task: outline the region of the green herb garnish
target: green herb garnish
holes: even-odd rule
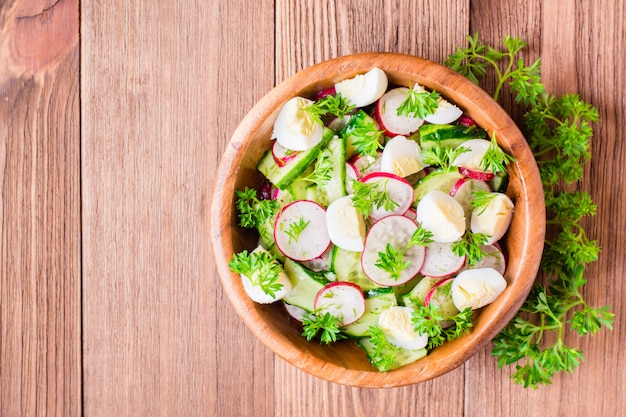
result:
[[[250,253],[245,250],[239,253],[234,254],[233,258],[229,263],[229,267],[232,272],[241,274],[248,278],[253,286],[257,286],[263,290],[268,296],[275,297],[276,292],[282,289],[283,284],[277,282],[280,274],[283,270],[282,266],[273,255],[265,251],[254,251]]]
[[[419,86],[415,88],[410,84],[407,94],[407,98],[400,105],[397,110],[397,115],[404,115],[415,118],[423,119],[427,116],[433,114],[438,107],[440,96],[439,92],[433,91],[429,92]]]
[[[453,316],[444,315],[440,307],[431,302],[428,306],[419,306],[413,311],[412,322],[414,331],[421,334],[425,334],[429,337],[428,350],[433,349],[466,333],[470,330],[473,325],[472,312],[471,308],[467,308]],[[444,329],[442,323],[447,320],[453,321],[454,325]]]
[[[251,228],[258,227],[268,219],[276,214],[278,210],[278,203],[274,200],[262,200],[257,197],[257,190],[246,187],[244,191],[237,191],[236,195],[238,198],[236,205],[239,212],[240,224],[242,227]]]
[[[480,162],[480,166],[482,170],[497,173],[506,171],[506,165],[511,162],[515,162],[514,158],[503,151],[497,143],[495,133],[492,136],[488,149]]]
[[[396,358],[400,348],[389,342],[384,332],[380,326],[376,325],[377,326],[370,326],[369,330],[370,338],[369,342],[371,343],[374,349],[370,357],[371,362],[375,365],[378,370],[384,372],[393,368],[396,363]]]
[[[291,222],[288,226],[284,233],[289,236],[288,243],[291,243],[292,240],[297,242],[301,233],[307,228],[311,221],[305,221],[301,215],[297,221]]]
[[[304,330],[302,334],[310,342],[321,330],[320,342],[324,344],[329,344],[345,338],[345,336],[340,331],[339,325],[340,323],[338,318],[328,312],[323,313],[319,312],[313,312],[305,315],[302,322]]]
[[[353,191],[352,203],[358,212],[365,217],[368,217],[374,209],[383,207],[386,211],[391,211],[400,205],[391,198],[387,192],[386,188],[388,181],[386,180],[381,180],[364,183],[359,181],[352,181]]]

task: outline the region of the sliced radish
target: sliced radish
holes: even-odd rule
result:
[[[360,175],[357,169],[353,163],[347,162],[346,163],[346,190],[348,194],[352,194],[354,190],[353,191],[352,183],[353,181],[357,181],[360,179]]]
[[[361,255],[361,262],[363,270],[370,280],[379,285],[384,286],[396,286],[404,284],[413,278],[419,271],[423,265],[425,254],[425,248],[422,246],[415,246],[408,248],[404,254],[404,259],[409,262],[408,267],[402,270],[398,279],[393,278],[390,273],[376,266],[379,259],[379,253],[385,252],[388,243],[396,250],[404,250],[407,246],[413,234],[417,228],[417,224],[410,219],[402,215],[390,215],[379,220],[372,225],[366,237],[364,249]]]
[[[327,88],[316,93],[315,96],[316,101],[321,99],[327,96],[336,94],[336,90],[334,86],[333,87]]]
[[[340,327],[348,325],[356,321],[362,316],[365,311],[365,298],[363,292],[359,286],[351,282],[337,281],[328,284],[316,294],[314,302],[314,308],[321,314],[329,313],[338,318]]]
[[[481,268],[479,269],[469,269],[462,272],[454,278],[451,289],[451,294],[454,304],[460,311],[469,307],[475,310],[491,303],[504,291],[507,285],[506,281],[503,276],[499,272],[492,268]]]
[[[405,216],[414,221],[418,220],[417,219],[417,215],[416,211],[413,207],[409,207],[409,208],[404,214]]]
[[[499,245],[494,244],[492,245],[487,245],[482,248],[487,255],[482,258],[478,263],[472,266],[468,265],[466,269],[494,268],[498,272],[503,275],[506,270],[506,260]]]
[[[308,312],[304,309],[300,307],[286,303],[283,303],[284,307],[288,314],[290,318],[300,324],[303,322],[304,317]]]
[[[388,210],[383,207],[375,206],[369,216],[374,219],[379,219],[392,214],[404,214],[413,203],[414,194],[414,190],[410,183],[402,178],[390,173],[379,172],[375,172],[364,177],[361,182],[369,184],[378,183],[380,188],[386,192],[393,201],[397,204],[392,210]]]
[[[322,255],[314,259],[307,261],[301,263],[309,269],[317,272],[322,271],[326,271],[330,270],[330,266],[332,251],[332,244]]]
[[[327,127],[335,132],[338,132],[342,130],[346,125],[350,119],[350,115],[347,115],[341,118],[337,117],[336,117],[331,120],[327,125]]]
[[[381,97],[387,89],[388,83],[388,79],[384,71],[379,68],[375,67],[366,73],[357,75],[353,78],[342,81],[334,85],[336,92],[340,94],[357,108],[364,107],[373,103]]]
[[[491,191],[489,186],[485,181],[473,179],[468,177],[463,177],[456,182],[450,191],[450,195],[460,204],[464,211],[466,219],[469,225],[473,209],[472,203],[474,196],[472,193],[478,190]]]
[[[398,135],[388,141],[382,153],[380,170],[383,172],[388,172],[404,178],[421,171],[424,167],[419,146],[415,141],[405,138],[404,136]]]
[[[484,233],[490,237],[485,244],[492,244],[501,239],[508,229],[512,219],[514,208],[514,204],[510,198],[505,194],[501,193],[493,193],[494,196],[485,207],[479,207],[474,209],[472,213],[470,226],[472,233]]]
[[[281,299],[292,290],[292,285],[287,274],[282,270],[279,274],[276,282],[282,286],[278,291],[275,291],[273,296],[266,293],[260,285],[258,285],[259,273],[258,271],[253,272],[251,277],[241,274],[240,275],[244,290],[249,297],[254,301],[261,304],[269,304]],[[267,252],[265,248],[259,246],[252,251],[251,255],[262,251]]]
[[[330,239],[327,232],[326,221],[326,213],[324,208],[315,202],[307,200],[299,200],[285,206],[281,211],[277,217],[274,230],[274,237],[277,247],[285,256],[298,261],[306,261],[314,259],[322,255],[328,248],[330,244]],[[300,224],[302,230],[298,233],[296,233]]]
[[[380,172],[381,160],[382,153],[378,152],[376,157],[374,157],[367,155],[360,156],[356,155],[351,159],[350,163],[355,167],[360,178],[364,177],[372,173],[376,172]]]
[[[469,178],[484,181],[490,181],[494,179],[495,175],[494,173],[490,172],[483,171],[475,169],[471,169],[466,167],[458,167],[458,172],[462,175]]]
[[[410,90],[405,87],[398,87],[388,91],[381,97],[376,106],[375,111],[375,116],[381,128],[385,130],[385,134],[390,137],[401,135],[407,136],[415,132],[423,124],[424,120],[411,116],[398,114],[398,109],[407,98]],[[417,84],[414,88],[419,86]]]
[[[423,227],[433,233],[433,240],[437,242],[454,242],[459,240],[465,232],[466,226],[466,222],[463,209],[457,201],[447,193],[440,190],[433,190],[426,194],[419,202],[417,208],[417,217]]]
[[[462,268],[465,263],[465,256],[459,256],[452,252],[451,247],[451,243],[445,242],[433,242],[426,246],[425,260],[420,272],[422,275],[434,277],[445,277],[456,273]]]
[[[412,321],[413,309],[409,307],[396,306],[392,306],[387,309],[383,310],[380,314],[378,322],[389,342],[398,347],[412,350],[424,348],[428,343],[428,336],[425,334],[421,334],[414,331]]]
[[[462,146],[470,150],[469,151],[460,153],[451,163],[452,166],[461,167],[475,171],[482,171],[481,162],[490,145],[490,141],[483,139],[471,139],[462,143]]]
[[[299,152],[288,149],[283,146],[276,140],[272,146],[272,155],[276,163],[279,167],[283,167],[291,160],[297,156]]]
[[[467,127],[476,126],[477,124],[475,120],[468,116],[464,115],[463,115],[459,117],[458,122],[459,125]]]
[[[295,151],[302,151],[312,148],[322,140],[324,129],[323,125],[314,121],[308,113],[304,109],[314,103],[312,100],[297,96],[287,101],[283,106],[274,124],[273,137],[285,148]]]
[[[462,116],[463,112],[460,108],[444,99],[440,98],[437,109],[436,109],[434,114],[426,116],[424,120],[429,123],[436,124],[449,124],[453,122]]]
[[[428,307],[431,302],[433,300],[437,290],[444,285],[449,283],[454,279],[451,277],[447,278],[445,278],[438,281],[429,289],[424,298],[424,306]]]
[[[363,251],[366,227],[362,215],[357,212],[352,202],[352,195],[348,195],[340,198],[332,202],[328,207],[326,211],[326,217],[328,234],[332,243],[341,248],[350,251],[359,252]]]

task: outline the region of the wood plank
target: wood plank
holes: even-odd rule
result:
[[[441,63],[464,38],[469,28],[469,2],[398,1],[381,3],[373,1],[318,1],[314,2],[286,0],[277,2],[276,27],[281,29],[277,38],[277,80],[280,81],[309,65],[346,54],[371,51],[388,51],[417,55]],[[383,415],[463,415],[465,378],[463,366],[442,377],[416,386],[379,390],[353,388],[330,383],[308,375],[279,358],[276,362],[275,391],[276,415],[292,416]],[[436,24],[444,20],[446,25]]]
[[[80,164],[78,54],[78,1],[68,0],[51,6],[42,1],[8,1],[0,5],[0,127],[0,181],[1,187],[0,212],[0,416],[81,415],[80,278]]]
[[[537,1],[522,8],[493,1],[472,1],[472,34],[476,31],[484,35],[485,42],[492,44],[507,34],[521,37],[530,43],[524,55],[529,62],[541,55],[543,80],[550,94],[578,93],[600,110],[601,121],[595,125],[596,132],[592,148],[592,163],[586,173],[581,189],[589,191],[598,205],[598,215],[587,223],[590,238],[598,239],[603,250],[600,260],[590,266],[587,275],[589,281],[583,292],[590,305],[597,307],[610,304],[617,317],[623,316],[623,298],[624,242],[623,233],[625,221],[621,215],[626,209],[623,178],[624,172],[623,162],[625,155],[624,134],[617,129],[616,121],[624,118],[626,112],[623,99],[613,93],[624,88],[624,74],[614,69],[626,67],[626,63],[620,54],[609,53],[624,47],[624,2],[599,1],[584,4],[572,1],[549,2]],[[498,415],[524,416],[531,415],[579,416],[596,415],[620,415],[624,407],[626,373],[623,354],[624,325],[617,319],[615,329],[581,339],[570,332],[565,339],[566,344],[583,349],[586,359],[574,374],[556,375],[551,386],[543,387],[536,391],[521,388],[507,379],[514,367],[498,370],[487,349],[468,362],[468,368],[482,383],[468,385],[468,398],[474,399],[465,406],[467,415],[480,415],[486,408]],[[522,126],[522,109],[504,94],[503,105]],[[487,91],[492,91],[494,82],[492,77],[485,83]]]
[[[268,1],[250,6],[244,2],[176,2],[116,4],[83,2],[81,12],[82,34],[82,154],[84,245],[84,412],[86,416],[187,416],[212,415],[272,415],[273,356],[247,331],[226,300],[216,276],[208,235],[208,214],[217,164],[228,138],[243,115],[274,83],[273,4]]]

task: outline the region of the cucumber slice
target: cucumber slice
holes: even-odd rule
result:
[[[426,356],[427,354],[427,349],[425,348],[413,350],[398,348],[395,356],[393,365],[386,369],[379,367],[375,361],[375,356],[376,348],[371,342],[369,337],[363,337],[356,340],[357,345],[363,349],[364,349],[371,363],[381,372],[390,371],[404,366],[416,361]]]
[[[414,189],[414,203],[417,204],[425,195],[434,190],[440,190],[448,194],[456,182],[464,176],[457,171],[436,171],[431,173],[418,182]]]
[[[357,321],[343,328],[342,332],[349,336],[356,337],[363,337],[369,335],[369,328],[378,324],[378,319],[381,312],[389,307],[397,305],[397,300],[395,296],[394,291],[390,288],[385,287],[366,292],[365,307],[365,312]]]
[[[345,250],[334,245],[331,261],[331,269],[336,275],[337,281],[345,281],[354,283],[360,286],[365,291],[366,291],[381,287],[370,280],[365,274],[361,265],[361,252],[356,252]]]
[[[336,136],[331,139],[326,148],[323,149],[318,157],[318,161],[324,158],[330,161],[330,180],[321,185],[313,184],[306,187],[305,194],[306,199],[314,201],[325,207],[334,201],[346,195],[347,195],[346,186],[346,143],[344,138]]]
[[[423,150],[431,149],[437,146],[443,146],[455,148],[462,144],[466,141],[472,139],[486,139],[488,135],[486,131],[476,126],[472,126],[468,127],[459,125],[439,124],[424,124],[418,130],[420,138],[420,145]]]
[[[283,299],[284,302],[304,309],[310,312],[314,310],[314,301],[317,294],[327,283],[320,280],[320,275],[313,274],[312,272],[290,259],[286,259],[284,265],[284,269],[288,276],[292,284],[292,289]]]
[[[273,184],[280,189],[286,189],[297,177],[301,175],[318,156],[321,151],[334,136],[334,132],[328,128],[324,128],[324,133],[321,142],[312,148],[298,153],[297,155],[282,166],[279,166],[274,157],[271,148],[266,152],[258,164],[257,169]]]

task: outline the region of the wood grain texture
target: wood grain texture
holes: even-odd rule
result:
[[[268,2],[252,8],[243,3],[174,1],[158,3],[128,3],[113,7],[106,3],[85,2],[82,6],[82,131],[83,219],[84,347],[84,414],[90,416],[174,416],[227,415],[236,409],[243,415],[272,415],[272,355],[260,346],[237,318],[221,292],[211,259],[210,241],[208,237],[208,210],[219,156],[237,121],[273,83],[273,38],[273,6]],[[261,370],[252,377],[247,372],[254,366]],[[255,74],[267,74],[265,80]]]
[[[0,203],[0,415],[9,417],[50,416],[81,416],[80,263],[80,159],[78,51],[78,2],[68,1],[51,8],[42,2],[8,1],[0,6]],[[47,38],[51,47],[43,48]]]

